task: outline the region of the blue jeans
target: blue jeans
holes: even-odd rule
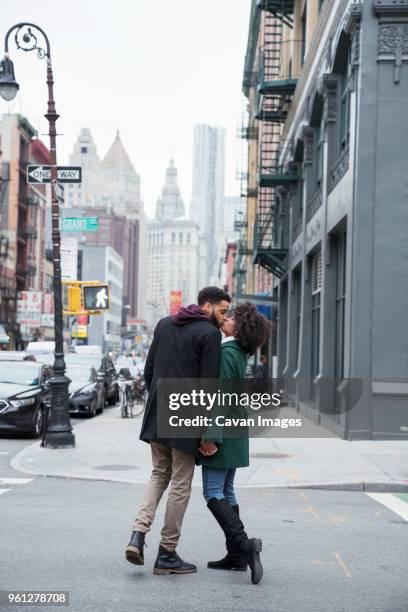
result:
[[[231,506],[238,504],[235,494],[234,487],[234,481],[236,469],[222,469],[212,468],[202,465],[203,496],[207,502],[212,498],[221,499],[225,498],[229,502]]]

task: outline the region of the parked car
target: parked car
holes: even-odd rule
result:
[[[103,375],[103,380],[105,399],[110,405],[114,405],[118,400],[118,388],[115,382],[117,378],[117,374],[113,363],[110,357],[105,355],[69,353],[65,355],[65,361],[67,365],[83,364],[95,368],[95,370]]]
[[[144,368],[145,362],[139,357],[134,357],[123,355],[119,355],[116,359],[114,363],[115,368],[117,373],[123,368],[128,368],[133,378],[143,375]]]
[[[33,341],[29,342],[26,348],[26,352],[34,355],[48,353],[53,353],[55,349],[55,341]],[[64,352],[67,352],[67,347],[66,342],[64,342]]]
[[[52,372],[49,366],[34,361],[23,361],[16,367],[15,362],[0,361],[0,432],[11,432],[28,434],[32,437],[38,437],[42,434],[44,423],[44,409],[50,393],[49,382]]]
[[[102,348],[98,345],[77,345],[75,348],[74,352],[78,354],[84,355],[88,355],[89,354],[102,356],[103,352],[102,353]]]
[[[93,366],[77,363],[78,364],[67,363],[66,375],[71,379],[69,386],[69,408],[70,414],[85,414],[93,418],[98,413],[102,413],[105,405],[105,393],[103,383],[98,381],[97,372]]]
[[[24,351],[0,351],[0,361],[36,361],[35,355],[28,353]]]

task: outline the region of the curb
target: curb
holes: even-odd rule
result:
[[[408,493],[408,482],[383,482],[355,481],[357,482],[307,483],[299,483],[275,484],[271,483],[257,484],[236,484],[236,488],[241,489],[289,489],[330,490],[335,491],[397,493]],[[40,442],[37,441],[23,449],[10,460],[10,465],[12,469],[32,476],[36,476],[46,478],[52,478],[106,482],[115,482],[125,484],[147,484],[147,479],[126,478],[118,476],[91,474],[83,474],[72,472],[61,473],[48,471],[42,472],[31,470],[27,467],[23,465],[21,461],[25,455],[29,453],[32,448],[40,446]],[[193,483],[193,487],[201,487],[201,483]]]
[[[402,483],[362,482],[358,482],[354,483],[319,484],[290,486],[290,488],[305,489],[328,490],[347,491],[375,492],[392,493],[408,493],[408,484]]]
[[[360,492],[404,493],[408,493],[408,484],[400,483],[368,482],[363,482],[334,483],[295,484],[291,483],[285,484],[275,484],[271,483],[255,484],[237,484],[236,489],[275,489],[285,490],[289,489],[298,490],[318,490]],[[22,466],[17,455],[10,462],[11,467],[17,471],[33,476],[48,478],[54,478],[70,480],[77,480],[107,482],[114,482],[124,484],[146,485],[147,480],[143,479],[132,479],[121,477],[81,474],[69,472],[65,473],[41,472],[30,470]],[[193,487],[201,487],[201,483],[193,483]]]

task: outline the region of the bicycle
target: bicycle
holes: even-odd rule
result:
[[[133,387],[132,391],[134,403],[135,412],[135,416],[138,416],[144,412],[148,395],[146,384],[142,375],[135,378]]]
[[[120,404],[121,418],[133,418],[134,414],[134,401],[132,392],[130,387],[133,386],[133,381],[126,379],[123,375],[119,374],[119,377],[116,383],[119,387],[119,396]]]

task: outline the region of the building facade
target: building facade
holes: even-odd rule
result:
[[[128,316],[135,316],[139,301],[139,286],[134,267],[138,268],[140,227],[139,220],[116,214],[110,207],[91,207],[66,208],[62,209],[62,217],[66,218],[75,217],[97,217],[99,225],[96,231],[88,232],[80,232],[73,234],[77,237],[79,245],[96,246],[110,246],[118,252],[123,259],[123,307],[126,307]],[[87,278],[82,275],[82,280],[99,280],[99,275],[95,279]]]
[[[194,127],[192,195],[191,210],[191,218],[200,226],[200,267],[199,280],[200,286],[219,283],[219,261],[223,254],[224,208],[225,173],[225,129],[217,127],[213,127],[205,124],[199,124]]]
[[[102,236],[106,238],[105,245],[114,247],[123,257],[125,267],[123,304],[131,308],[128,314],[134,317],[145,318],[146,310],[146,250],[147,230],[143,203],[141,197],[141,181],[123,145],[118,131],[115,139],[104,158],[101,162],[89,128],[83,128],[80,133],[70,157],[70,164],[82,166],[82,184],[68,186],[66,200],[69,208],[81,207],[85,216],[96,216],[101,212],[101,228],[97,238],[97,244],[101,244]],[[89,244],[96,244],[91,235],[87,234],[84,240],[89,240]],[[113,233],[109,217],[115,218]],[[85,213],[85,207],[90,211]],[[119,236],[121,229],[123,234]]]
[[[73,150],[69,158],[69,165],[74,166],[80,166],[82,169],[82,181],[78,184],[68,184],[67,189],[66,204],[68,207],[97,206],[99,202],[101,163],[93,137],[89,128],[82,128],[76,142],[74,143]]]
[[[162,317],[170,314],[170,301],[172,292],[181,291],[181,299],[184,306],[196,302],[198,290],[199,258],[199,225],[185,217],[185,208],[177,183],[177,170],[172,159],[166,171],[166,178],[161,197],[157,202],[155,218],[148,222],[148,255],[147,282],[148,322],[151,327]]]
[[[408,288],[403,261],[408,260],[408,243],[404,235],[407,220],[405,164],[406,122],[403,117],[408,93],[407,64],[398,60],[404,56],[408,3],[388,0],[281,1],[263,0],[252,4],[243,88],[249,103],[248,133],[250,137],[249,184],[247,207],[248,229],[244,239],[251,256],[245,267],[255,262],[268,272],[273,282],[270,293],[276,305],[278,373],[283,376],[298,409],[345,438],[406,438],[407,420],[408,362]],[[255,229],[252,237],[249,230],[253,221]]]
[[[30,163],[49,164],[50,158],[49,151],[42,141],[38,139],[35,129],[22,115],[2,115],[0,126],[0,133],[2,157],[2,175],[0,195],[0,324],[9,336],[9,348],[23,347],[25,342],[35,338],[49,338],[53,333],[53,320],[50,296],[52,289],[52,272],[47,265],[46,260],[47,241],[51,243],[50,212],[50,186],[27,183],[27,167]],[[18,320],[17,307],[21,292],[29,292],[42,302],[45,310],[41,311],[38,319],[34,328]]]
[[[88,344],[101,346],[104,352],[120,348],[121,338],[122,310],[123,278],[123,259],[116,250],[108,246],[96,246],[82,245],[79,250],[81,254],[82,264],[82,273],[84,278],[98,280],[110,286],[110,309],[99,315],[91,315],[87,330]]]

